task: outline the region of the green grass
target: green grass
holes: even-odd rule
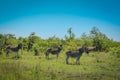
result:
[[[5,56],[5,54],[0,55],[0,80],[120,80],[120,58],[117,58],[113,56],[108,53],[100,52],[92,52],[88,55],[84,53],[80,60],[80,65],[75,65],[76,59],[72,58],[69,59],[70,64],[69,65],[65,64],[65,52],[61,52],[59,57],[57,60],[55,55],[50,55],[49,57],[51,58],[48,60],[46,60],[44,53],[40,53],[42,54],[39,56],[33,56],[35,55],[31,52],[29,52],[23,51],[21,55],[19,51],[20,58],[18,59],[14,58],[14,54],[12,54],[8,57]]]

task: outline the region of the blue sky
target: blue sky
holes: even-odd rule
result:
[[[120,0],[0,0],[0,33],[10,33],[14,34],[18,37],[20,36],[24,37],[28,36],[31,32],[35,32],[36,34],[37,35],[43,38],[47,38],[51,36],[55,35],[58,37],[63,38],[67,33],[67,29],[70,27],[72,27],[74,34],[75,32],[76,37],[80,37],[83,32],[87,33],[87,35],[92,28],[92,27],[97,26],[101,32],[105,33],[109,38],[112,38],[117,41],[120,41],[120,37],[118,36],[120,33]]]

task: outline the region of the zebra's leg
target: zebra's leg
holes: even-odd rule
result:
[[[79,62],[80,58],[81,57],[77,57],[76,62],[76,64],[81,64]]]
[[[46,52],[46,59],[49,59],[49,52]]]
[[[20,57],[18,51],[17,51],[16,55],[16,59]]]
[[[6,56],[9,56],[9,50],[6,50]]]
[[[66,64],[68,64],[68,61],[69,57],[70,56],[66,55]]]
[[[56,56],[58,60],[59,54],[59,53],[56,55]]]

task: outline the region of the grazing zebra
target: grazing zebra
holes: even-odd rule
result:
[[[18,55],[19,48],[20,50],[22,48],[22,44],[20,44],[22,43],[18,44],[18,46],[7,46],[6,49],[6,56],[8,56],[10,52],[10,51],[18,53],[16,54]]]
[[[88,49],[84,46],[83,47],[76,51],[72,51],[70,50],[66,52],[66,64],[68,64],[68,61],[69,57],[76,58],[76,64],[79,64],[80,57],[82,56],[83,52],[86,52],[88,54],[89,53]]]
[[[47,49],[46,53],[46,57],[48,60],[49,57],[50,52],[51,54],[56,55],[57,59],[59,55],[59,54],[62,49],[62,45],[60,45],[56,48],[51,48]]]

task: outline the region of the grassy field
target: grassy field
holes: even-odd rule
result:
[[[40,56],[34,56],[33,52],[31,52],[23,51],[21,54],[21,50],[19,53],[20,57],[19,59],[15,59],[14,57],[14,53],[12,54],[8,57],[5,56],[5,54],[0,55],[0,80],[120,80],[120,58],[117,58],[109,53],[99,52],[92,52],[88,55],[84,53],[80,61],[80,65],[75,65],[75,63],[76,59],[72,58],[69,59],[70,64],[68,66],[65,62],[65,52],[61,52],[59,57],[60,58],[56,59],[56,56],[52,55],[48,56],[51,58],[48,60],[46,60],[44,53],[41,53]]]

